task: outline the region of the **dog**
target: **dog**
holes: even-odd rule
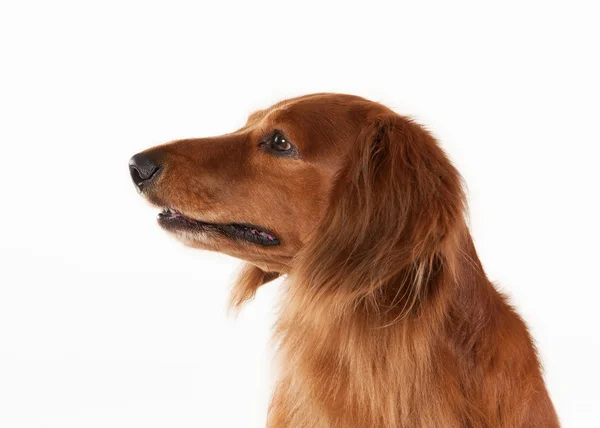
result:
[[[284,275],[282,308],[275,329],[280,369],[266,424],[271,428],[372,428],[559,427],[559,422],[543,380],[537,353],[525,323],[487,278],[475,250],[465,218],[465,198],[461,177],[433,137],[422,126],[378,103],[355,96],[323,93],[290,99],[251,114],[242,129],[219,137],[175,141],[135,154],[129,163],[131,177],[140,194],[154,205],[163,209],[158,216],[159,225],[188,246],[224,253],[246,261],[232,292],[231,306],[238,307],[251,298],[262,284]]]

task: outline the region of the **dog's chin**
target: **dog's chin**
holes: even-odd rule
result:
[[[243,245],[251,245],[263,247],[270,247],[280,245],[280,239],[273,233],[261,227],[247,223],[210,223],[186,216],[180,212],[172,209],[164,209],[158,216],[158,223],[165,230],[173,234],[186,245],[218,251],[220,246],[225,243]]]

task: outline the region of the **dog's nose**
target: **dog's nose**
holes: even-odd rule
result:
[[[159,175],[161,168],[151,156],[145,153],[138,153],[131,158],[129,162],[129,167],[131,178],[135,184],[140,190]]]

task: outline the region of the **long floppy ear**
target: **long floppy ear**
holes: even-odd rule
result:
[[[386,308],[394,313],[395,318],[407,315],[426,291],[426,284],[444,267],[452,271],[454,245],[463,226],[464,199],[460,176],[432,136],[415,122],[389,111],[371,118],[364,128],[347,162],[334,183],[330,207],[311,244],[297,258],[298,269],[293,276],[295,281],[301,281],[307,293],[302,293],[304,300],[328,299],[340,314],[361,307],[379,313]],[[306,300],[300,304],[311,304]]]
[[[233,309],[239,309],[245,302],[253,297],[260,286],[275,279],[281,275],[276,272],[266,272],[254,265],[249,263],[244,263],[242,268],[233,287],[230,299],[230,307]]]

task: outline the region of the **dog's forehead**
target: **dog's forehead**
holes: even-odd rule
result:
[[[255,111],[250,114],[248,118],[248,124],[266,121],[271,122],[301,120],[317,116],[342,119],[344,115],[352,114],[359,107],[363,109],[370,103],[367,100],[353,95],[326,93],[317,93],[289,99],[281,101],[267,108]]]

